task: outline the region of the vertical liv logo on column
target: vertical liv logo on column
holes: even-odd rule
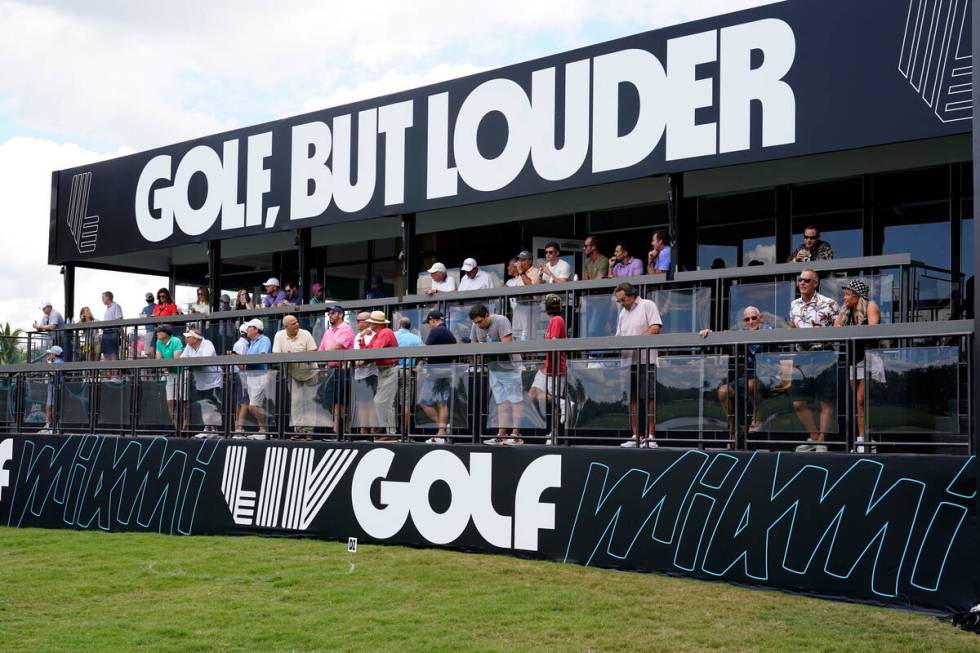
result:
[[[93,253],[96,248],[98,227],[100,219],[98,215],[87,215],[92,179],[92,172],[73,175],[67,214],[67,224],[79,253]]]
[[[275,447],[266,449],[260,486],[258,490],[245,489],[243,481],[247,451],[245,446],[229,446],[226,450],[222,481],[222,491],[235,523],[240,525],[279,528],[306,531],[357,455],[354,449],[331,449],[314,465],[315,449]]]

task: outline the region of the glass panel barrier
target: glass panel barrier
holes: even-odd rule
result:
[[[215,438],[223,425],[224,390],[225,380],[222,370],[219,366],[200,366],[183,369],[186,379],[184,386],[186,404],[184,430],[189,435],[195,435],[215,433]]]
[[[543,299],[523,299],[511,298],[510,300],[513,335],[515,340],[544,340],[550,318],[545,312]]]
[[[914,433],[961,434],[959,415],[960,396],[958,379],[959,351],[957,347],[916,347],[903,349],[873,349],[866,352],[863,375],[867,388],[867,421],[869,434],[903,434]]]
[[[424,344],[431,329],[425,319],[429,312],[438,306],[435,304],[422,304],[402,307],[395,311],[391,319],[391,328],[396,331],[399,327],[398,322],[401,318],[406,317],[411,320],[411,326],[409,330],[420,337]]]
[[[97,408],[96,423],[100,429],[127,431],[131,430],[133,417],[131,413],[134,388],[135,371],[131,370],[113,371],[113,376],[106,376],[100,375],[96,387],[96,402]]]
[[[46,410],[48,406],[54,407],[54,389],[56,377],[43,373],[34,373],[25,375],[23,385],[22,411],[24,425],[31,426],[40,426],[46,423],[47,419]]]
[[[565,428],[576,430],[630,430],[631,360],[627,358],[604,358],[600,359],[568,359],[567,364],[567,382],[570,411]]]
[[[732,386],[731,358],[726,355],[713,356],[660,356],[657,363],[655,391],[656,431],[732,432],[734,425],[734,393]]]
[[[178,381],[178,375],[169,373],[164,367],[139,370],[138,382],[137,415],[137,430],[155,432],[175,432],[175,421]]]
[[[653,300],[657,304],[663,323],[661,333],[686,333],[697,332],[710,326],[711,308],[711,290],[706,288],[659,290],[646,293],[646,298]]]
[[[266,439],[264,436],[277,430],[276,405],[278,372],[271,369],[246,369],[241,375],[243,396],[237,398],[242,401],[238,406],[235,428],[238,437],[244,436],[256,439]]]
[[[579,297],[579,332],[584,337],[590,337],[611,336],[615,334],[619,307],[611,293],[601,293],[603,294],[583,295]]]
[[[469,311],[475,303],[455,305],[448,305],[448,320],[447,325],[456,338],[458,343],[469,343],[471,333],[472,323],[469,317]],[[497,313],[497,302],[493,300],[483,302],[490,313]]]
[[[877,303],[881,311],[881,323],[889,323],[896,321],[897,313],[899,309],[899,289],[900,285],[897,278],[892,274],[882,274],[878,275],[867,275],[848,277],[833,277],[822,279],[819,292],[824,295],[835,299],[839,305],[843,305],[844,287],[854,279],[862,279],[869,287],[869,299]],[[790,312],[787,304],[785,313]]]
[[[487,362],[487,401],[486,428],[514,432],[524,429],[547,429],[545,414],[537,401],[532,400],[529,394],[537,373],[544,374],[542,361],[503,360]]]
[[[12,375],[0,375],[0,424],[9,425],[13,425],[16,420],[16,376]]]
[[[757,353],[756,358],[756,375],[761,399],[757,414],[759,421],[759,431],[770,433],[836,433],[838,429],[837,409],[838,401],[838,378],[837,369],[838,355],[836,351],[810,351],[794,353]]]
[[[733,328],[741,323],[742,313],[746,307],[753,306],[759,309],[763,314],[766,322],[774,327],[782,328],[787,326],[786,320],[788,316],[791,303],[796,296],[795,285],[793,281],[755,283],[732,285],[729,291],[729,306],[728,325]]]
[[[464,429],[468,426],[469,404],[469,387],[470,365],[461,363],[429,363],[418,366],[417,371],[414,405],[415,428],[426,430],[436,429],[439,435],[445,434],[447,429]]]
[[[333,429],[335,412],[334,408],[336,392],[336,375],[335,368],[325,368],[321,369],[301,364],[289,364],[287,372],[288,427],[287,432],[297,434],[302,433],[310,437],[315,428],[324,431]]]

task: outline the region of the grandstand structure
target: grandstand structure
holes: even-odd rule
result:
[[[271,387],[255,415],[239,419],[237,391],[243,357],[230,354],[240,323],[258,318],[270,337],[291,314],[318,339],[326,327],[323,304],[69,325],[58,335],[68,360],[56,369],[34,363],[0,367],[0,523],[191,533],[275,533],[501,552],[600,566],[672,573],[947,613],[980,604],[975,458],[978,357],[975,333],[972,100],[970,2],[793,0],[626,38],[426,87],[53,173],[49,262],[66,268],[66,315],[71,316],[75,267],[166,274],[172,284],[209,285],[214,310],[221,290],[255,289],[270,275],[296,282],[304,299],[318,282],[351,322],[359,310],[383,310],[391,321],[407,316],[424,337],[426,314],[441,310],[459,344],[436,347],[253,355]],[[580,279],[585,269],[581,243],[591,234],[607,256],[620,241],[643,259],[653,231],[666,230],[674,252],[671,273],[628,278],[661,309],[663,329],[655,336],[616,336],[615,278],[425,295],[431,263],[456,267],[469,256],[502,279],[511,256],[556,242]],[[821,276],[821,292],[840,301],[845,284],[860,278],[881,310],[881,325],[814,329],[786,328],[798,274],[810,267]],[[371,417],[355,382],[356,362],[399,358],[393,423]],[[145,357],[158,324],[203,330],[219,356],[161,361]],[[469,309],[479,303],[511,319],[515,342],[471,343]],[[788,263],[807,226],[815,224],[836,253],[832,260]],[[509,423],[495,407],[494,379],[501,370],[518,375],[521,411]],[[424,406],[423,388],[436,377],[449,380],[448,424],[437,424]],[[545,341],[544,294],[560,296],[570,338]],[[825,414],[826,451],[797,451],[809,434],[802,409]],[[91,344],[109,328],[121,334],[120,361],[94,361]],[[658,447],[628,447],[637,410],[650,418]],[[220,377],[220,401],[200,401],[192,388],[203,369]],[[311,364],[309,401],[296,402],[295,365]],[[742,310],[757,306],[772,330],[741,331]],[[536,399],[528,391],[549,358],[550,369],[565,368]],[[520,430],[525,446],[487,446],[500,428]],[[27,335],[32,360],[51,345],[49,334]],[[377,275],[390,297],[362,299]],[[49,396],[55,403],[53,433],[41,433]],[[177,390],[168,410],[167,382]]]

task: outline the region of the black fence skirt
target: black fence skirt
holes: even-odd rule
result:
[[[626,570],[660,572],[941,613],[963,612],[980,602],[974,458],[961,456],[819,454],[651,449],[451,446],[226,440],[209,441],[82,435],[74,436],[12,436],[0,440],[0,523],[8,526],[144,531],[172,534],[243,534],[294,535],[499,553]]]

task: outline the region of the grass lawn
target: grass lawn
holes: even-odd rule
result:
[[[929,616],[739,588],[722,584],[495,556],[380,546],[360,546],[351,570],[345,544],[308,540],[247,537],[174,537],[157,535],[0,528],[0,649],[29,651],[128,650],[501,650],[644,650],[683,651],[726,650],[853,651],[980,651],[980,639]]]

